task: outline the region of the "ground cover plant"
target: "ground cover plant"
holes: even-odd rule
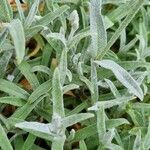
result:
[[[150,56],[149,37],[150,29],[150,0],[27,0],[23,1],[17,0],[0,0],[0,150],[7,150],[92,150],[150,150]]]

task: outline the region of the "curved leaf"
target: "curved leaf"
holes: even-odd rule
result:
[[[104,60],[100,61],[95,61],[95,63],[103,67],[112,71],[116,77],[125,87],[129,89],[129,91],[135,95],[141,100],[143,100],[144,94],[143,96],[143,92],[139,85],[128,72],[116,63],[114,61],[110,60]]]

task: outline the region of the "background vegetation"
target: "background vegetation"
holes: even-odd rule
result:
[[[150,4],[149,0],[27,0],[24,2],[17,0],[0,0],[0,146],[2,150],[46,150],[50,149],[55,150],[108,150],[150,150],[150,57],[149,37],[150,29]]]

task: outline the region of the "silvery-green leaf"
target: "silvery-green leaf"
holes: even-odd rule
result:
[[[144,142],[144,148],[148,150],[150,147],[150,119],[149,117],[149,122],[147,134],[145,135]]]
[[[39,65],[32,67],[31,72],[38,72],[36,71],[46,73],[48,75],[52,74],[51,73],[51,70],[47,67],[43,65]]]
[[[60,40],[64,45],[66,48],[66,41],[65,36],[61,33],[50,33],[46,35],[47,40],[49,38],[53,38],[57,40]]]
[[[85,83],[90,90],[91,93],[94,93],[94,89],[90,80],[89,80],[85,77],[83,76],[81,76],[79,77],[81,81]]]
[[[91,34],[88,28],[85,29],[81,32],[78,33],[70,39],[68,39],[67,46],[68,44],[68,49],[70,49],[79,43],[81,39],[82,39],[91,35]]]
[[[99,141],[103,143],[104,143],[104,136],[106,133],[106,129],[105,114],[104,105],[102,104],[100,105],[99,106],[97,111],[96,112],[97,117],[96,115],[97,119],[97,130],[99,138]]]
[[[108,108],[110,108],[114,106],[119,105],[123,103],[125,103],[131,100],[135,99],[135,97],[133,96],[124,96],[114,99],[105,101],[101,101],[100,103],[100,101],[96,103],[94,104],[96,105],[94,105],[89,108],[88,109],[88,110],[92,110],[96,111],[100,108],[98,107],[103,104],[105,109]]]
[[[13,51],[12,50],[8,50],[7,52],[6,50],[0,58],[0,78],[3,78],[6,73],[7,66],[9,62],[11,57],[12,57]]]
[[[94,114],[90,113],[81,113],[77,114],[71,115],[67,117],[66,117],[62,120],[62,124],[66,127],[68,127],[76,123],[87,119],[90,118],[94,117]]]
[[[144,94],[143,96],[143,92],[139,85],[128,72],[116,63],[114,61],[108,60],[104,60],[100,61],[95,61],[95,63],[103,67],[112,71],[116,77],[125,87],[129,89],[129,91],[135,95],[140,99],[143,100]]]
[[[112,143],[109,144],[104,147],[110,150],[123,150],[125,149],[120,146]]]
[[[66,75],[68,78],[69,82],[73,81],[72,80],[72,74],[70,70],[68,68],[67,71]]]
[[[105,133],[104,138],[104,145],[110,144],[115,136],[115,129],[113,127],[112,129]]]
[[[104,16],[104,20],[106,28],[107,29],[111,28],[114,24],[107,16]]]
[[[63,92],[64,94],[71,90],[78,89],[80,87],[76,84],[69,84],[63,87]]]
[[[105,79],[106,82],[109,86],[113,94],[116,98],[121,96],[119,92],[113,82],[108,79]]]
[[[9,25],[9,31],[11,35],[12,39],[14,43],[16,54],[16,58],[19,65],[22,61],[25,55],[25,37],[23,27],[21,21],[18,19],[14,19]]]
[[[21,144],[22,146],[22,150],[23,150],[31,149],[32,148],[37,137],[32,134],[28,134],[28,136],[24,143],[25,144]]]
[[[84,128],[77,131],[76,131],[74,140],[72,141],[76,141],[85,139],[91,136],[96,134],[98,132],[97,130],[97,126],[95,122],[94,124],[92,124]],[[117,118],[119,119],[114,119],[106,120],[106,129],[110,129],[115,128],[121,125],[125,124],[129,124],[129,123],[126,119],[122,118]]]
[[[60,60],[59,67],[58,67],[60,71],[60,81],[62,85],[65,83],[67,72],[67,64],[68,66],[67,61],[67,52],[65,48],[62,52]]]
[[[103,52],[101,52],[97,55],[97,59],[100,59],[104,57],[107,52],[115,42],[118,38],[120,35],[123,29],[124,30],[126,28],[131,21],[142,6],[144,2],[144,0],[140,0],[136,1],[138,0],[129,1],[132,3],[133,1],[133,7],[129,6],[131,8],[129,9],[131,10],[127,11],[127,15],[126,17],[121,23],[119,27],[115,32],[111,38],[108,42],[106,46],[102,51]]]
[[[86,143],[85,144],[84,140],[82,140],[79,142],[80,148],[80,150],[87,150]]]
[[[29,28],[25,30],[25,36],[28,41],[30,38],[31,38],[43,29],[43,27],[38,25],[36,26],[34,26]]]
[[[39,0],[36,0],[32,6],[27,17],[26,16],[25,25],[26,28],[30,27],[35,18],[36,12],[37,14],[39,4]]]
[[[56,114],[63,117],[64,115],[64,105],[63,98],[63,94],[60,78],[60,73],[58,69],[59,68],[56,68],[53,75],[52,84],[52,93],[53,109],[53,114]]]
[[[46,26],[47,25],[55,19],[65,12],[69,9],[69,6],[65,5],[62,6],[54,11],[55,12],[51,12],[47,14],[36,22],[35,25],[39,25]]]
[[[4,150],[13,150],[13,147],[12,147],[10,142],[6,134],[6,133],[1,124],[0,125],[0,134],[1,132],[0,137],[0,147]]]
[[[98,56],[97,55],[97,53],[101,53],[104,48],[105,47],[107,43],[107,39],[106,28],[105,26],[103,17],[101,13],[102,0],[91,0],[90,7],[90,30],[92,39],[91,54],[94,57]]]
[[[15,0],[19,14],[19,17],[22,22],[23,23],[25,19],[25,16],[23,10],[21,6],[21,4],[20,0]]]
[[[18,123],[14,126],[16,127],[24,130],[27,132],[29,132],[36,136],[37,136],[41,138],[43,138],[50,141],[54,141],[53,140],[56,135],[50,131],[50,129],[49,124],[40,123],[36,122],[21,122],[23,123]]]
[[[22,61],[18,66],[18,67],[21,72],[29,82],[32,88],[35,89],[39,86],[39,82],[36,75],[32,72],[31,73],[31,68],[30,64],[25,61]]]
[[[95,62],[94,64],[93,60],[91,60],[91,83],[93,87],[94,92],[92,93],[91,91],[91,99],[93,100],[91,100],[93,104],[98,101],[99,97],[98,87],[98,83],[97,72]]]
[[[113,4],[118,5],[123,4],[127,2],[127,0],[104,0],[103,3],[104,4]]]
[[[51,80],[50,82],[49,80],[45,82],[38,86],[33,92],[33,94],[32,92],[28,99],[28,102],[31,103],[35,102],[35,101],[43,95],[49,92],[51,88]]]
[[[14,120],[13,124],[16,123],[17,120],[16,119],[22,120],[26,119],[26,117],[30,114],[33,109],[35,109],[35,108],[39,102],[40,102],[48,95],[44,95],[40,97],[36,100],[36,101],[31,104],[32,103],[28,102],[24,105],[18,109],[13,113],[9,119],[10,120],[14,119],[12,120]]]
[[[14,97],[1,97],[0,99],[0,103],[13,105],[14,106],[21,106],[25,105],[26,101],[20,98]]]
[[[10,22],[13,18],[13,12],[11,7],[7,0],[0,0],[0,20],[7,22]]]
[[[141,136],[141,131],[140,129],[136,136],[133,147],[133,150],[141,150],[141,139],[142,141]]]
[[[71,39],[76,31],[79,27],[79,16],[77,11],[75,10],[70,14],[69,21],[71,22],[71,26],[72,26],[70,34],[68,38],[69,39]]]
[[[61,3],[69,3],[78,4],[79,0],[56,0],[56,2]]]
[[[1,46],[5,41],[8,34],[8,29],[7,28],[3,30],[0,34],[0,48]]]
[[[16,96],[16,97],[24,99],[27,99],[29,95],[30,94],[15,84],[9,81],[2,79],[0,79],[0,91],[2,91],[9,94],[10,95]]]

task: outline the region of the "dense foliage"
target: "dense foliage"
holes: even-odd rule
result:
[[[149,0],[27,0],[23,1],[15,0],[0,0],[0,146],[2,150],[46,150],[50,149],[55,150],[70,150],[74,149],[87,150],[150,150],[150,57],[149,37],[150,29],[150,4]]]

